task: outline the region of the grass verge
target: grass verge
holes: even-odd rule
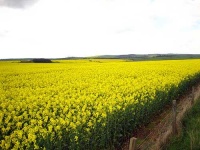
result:
[[[200,99],[198,99],[194,105],[192,107],[186,114],[184,118],[182,123],[183,123],[182,131],[179,137],[175,137],[171,139],[170,143],[167,147],[166,149],[169,150],[200,150]]]

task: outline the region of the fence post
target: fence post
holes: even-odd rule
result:
[[[177,113],[176,106],[176,100],[173,100],[172,107],[172,133],[175,134],[177,133],[176,118]]]
[[[130,139],[129,148],[129,150],[136,150],[136,142],[137,138],[133,137]]]
[[[195,92],[194,87],[192,87],[192,90],[191,101],[192,106],[194,103],[194,90]]]

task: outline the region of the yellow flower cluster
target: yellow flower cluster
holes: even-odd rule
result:
[[[131,62],[111,60],[107,61],[99,60],[100,61],[77,60],[75,61],[60,61],[60,63],[42,64],[0,62],[0,148],[3,149],[102,149],[116,143],[130,132],[141,123],[148,122],[149,117],[182,92],[189,86],[193,84],[197,78],[200,78],[200,60],[155,61],[141,62]]]

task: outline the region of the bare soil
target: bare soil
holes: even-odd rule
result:
[[[132,134],[132,138],[133,137],[137,138],[136,145],[136,150],[159,150],[163,149],[166,144],[169,140],[169,139],[172,135],[172,105],[167,105],[164,109],[159,115],[155,116],[149,124],[140,128]],[[192,92],[192,89],[188,90],[185,94],[178,99],[177,100],[177,115],[176,119],[177,127],[177,134],[178,136],[182,128],[182,123],[181,125],[182,117],[183,119],[185,113],[192,105],[191,100],[192,102],[192,98],[194,98],[194,101],[200,97],[200,82],[198,85],[194,86],[194,90]],[[129,138],[124,144],[122,150],[128,150],[129,148]]]

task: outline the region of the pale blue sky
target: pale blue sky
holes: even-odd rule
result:
[[[0,58],[47,57],[87,56],[110,54],[141,54],[164,53],[187,53],[200,54],[200,0],[126,0],[29,0],[30,5],[23,0],[18,0],[23,3],[10,3],[16,0],[0,0],[0,49],[1,53]],[[36,3],[31,3],[33,1]]]

